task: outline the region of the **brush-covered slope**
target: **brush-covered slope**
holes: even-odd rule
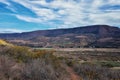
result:
[[[45,30],[41,30],[30,32],[19,33],[7,34],[0,34],[0,38],[6,39],[10,42],[15,43],[13,44],[24,45],[35,47],[120,47],[120,28],[106,25],[91,25],[93,26],[88,26],[72,28],[64,29]]]
[[[1,39],[0,40],[0,45],[12,46],[13,45]]]

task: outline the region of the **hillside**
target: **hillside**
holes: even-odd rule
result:
[[[5,41],[1,39],[0,40],[0,45],[13,45],[11,44],[10,44]]]
[[[29,32],[18,33],[6,34],[0,34],[0,38],[5,39],[12,43],[19,45],[25,45],[33,47],[59,47],[63,48],[66,47],[70,48],[75,47],[113,47],[117,48],[115,47],[120,47],[120,28],[112,26],[106,25],[94,25],[90,26],[78,27],[74,28],[62,29],[44,30],[41,30]]]

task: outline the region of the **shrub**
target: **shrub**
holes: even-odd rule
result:
[[[108,62],[100,62],[101,66],[110,68],[113,67],[120,67],[120,62],[110,61],[106,61]]]
[[[16,46],[10,47],[4,46],[0,52],[1,57],[0,58],[0,80],[67,80],[66,78],[68,77],[67,73],[64,68],[63,66],[64,64],[56,57],[51,53],[54,51],[50,51],[50,52],[46,50],[35,50],[35,51],[26,47],[22,47]]]
[[[60,65],[59,68],[56,69],[51,61],[48,61],[46,64],[46,59],[41,59],[43,58],[39,59],[41,58],[33,60],[29,63],[25,64],[25,65],[22,71],[22,77],[23,79],[21,80],[66,80],[67,76],[65,72],[64,71]]]
[[[109,69],[105,68],[92,64],[76,64],[75,66],[74,64],[74,69],[78,74],[79,75],[84,79],[82,80],[86,79],[84,80],[119,80],[120,78],[120,73],[119,75],[120,71],[115,72],[117,71],[113,71]]]
[[[17,64],[14,59],[11,58],[7,56],[0,56],[0,80],[16,80],[20,79],[20,73],[21,75],[20,70],[17,66]]]

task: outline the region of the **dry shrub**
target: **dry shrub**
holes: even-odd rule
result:
[[[82,80],[120,80],[120,71],[118,70],[119,71],[111,70],[110,69],[95,65],[91,64],[75,64],[74,67],[74,69],[78,74],[79,75],[84,79]]]
[[[50,64],[52,63],[47,63],[46,64],[45,59],[38,59],[34,60],[30,63],[25,64],[25,65],[22,71],[24,71],[22,73],[22,77],[23,79],[21,80],[66,80],[66,78],[67,76],[62,74],[66,73],[62,70],[63,69],[59,70],[54,68],[54,65]]]
[[[25,47],[21,47],[17,46],[11,47],[3,46],[5,47],[0,48],[0,57],[1,55],[0,60],[0,80],[67,80],[68,75],[63,66],[60,66],[64,64],[56,57],[52,54],[53,52],[54,51],[50,51],[50,52],[46,50],[39,50],[35,51]]]
[[[19,65],[14,61],[15,60],[7,56],[0,56],[0,80],[19,80],[20,78],[21,73],[20,72],[20,68],[16,67]]]

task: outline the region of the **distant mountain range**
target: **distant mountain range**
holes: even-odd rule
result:
[[[112,26],[106,25],[94,25],[90,26],[78,27],[74,28],[62,29],[44,30],[41,30],[29,32],[17,33],[13,33],[9,34],[7,33],[5,34],[1,33],[0,36],[1,39],[4,39],[14,44],[26,46],[35,47],[45,47],[49,48],[54,47],[67,48],[89,47],[94,47],[105,48],[103,47],[112,48],[120,48],[120,28]]]

